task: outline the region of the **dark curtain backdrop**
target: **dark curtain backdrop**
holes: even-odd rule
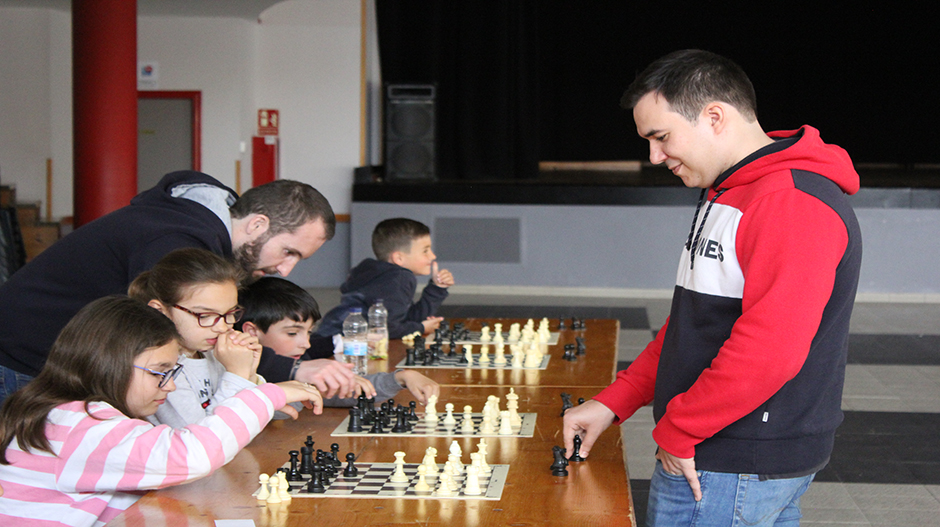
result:
[[[791,3],[643,3],[614,0],[471,0],[376,0],[383,81],[387,83],[435,83],[438,87],[438,174],[441,179],[522,179],[536,177],[538,160],[572,161],[648,159],[647,142],[637,138],[631,114],[619,108],[619,97],[638,71],[656,58],[676,49],[703,48],[722,54],[741,64],[756,86],[760,121],[766,130],[792,129],[808,123],[820,129],[824,140],[845,147],[857,163],[940,164],[940,110],[935,93],[940,71],[940,35],[934,17],[914,7],[889,4],[841,6],[818,2],[797,7]]]

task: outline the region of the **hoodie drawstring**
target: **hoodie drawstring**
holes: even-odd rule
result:
[[[696,250],[700,241],[701,234],[711,209],[716,200],[728,189],[719,189],[716,194],[709,202],[704,215],[697,231],[694,229],[697,222],[699,213],[707,195],[708,189],[702,189],[693,220],[688,239],[686,243],[686,247],[690,252],[690,269],[694,269],[694,261]],[[693,241],[693,233],[695,234]]]

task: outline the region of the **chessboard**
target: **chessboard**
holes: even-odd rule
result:
[[[497,423],[494,427],[497,432],[490,434],[479,433],[483,418],[483,413],[470,413],[474,423],[474,432],[470,434],[462,432],[462,425],[464,417],[462,413],[454,412],[455,426],[446,426],[442,423],[444,415],[439,413],[437,422],[424,421],[423,414],[419,414],[419,420],[413,423],[412,431],[401,433],[393,433],[389,427],[386,432],[381,434],[370,433],[367,427],[363,427],[363,432],[347,432],[350,416],[347,416],[331,434],[332,437],[356,436],[385,437],[411,437],[415,436],[434,437],[533,437],[537,417],[537,413],[518,413],[522,421],[521,426],[512,426],[512,435],[499,435]]]
[[[477,345],[488,344],[492,347],[494,345],[495,335],[491,332],[491,339],[487,342],[481,341],[482,331],[465,331],[461,333],[461,338],[456,340],[456,344],[461,346],[465,344]],[[543,344],[554,345],[558,344],[559,340],[559,332],[550,332],[550,336],[547,342],[543,342]],[[506,331],[501,331],[505,345],[514,344],[518,344],[518,339],[510,340],[510,333]],[[449,339],[445,337],[440,339],[440,344],[444,345],[449,344]],[[437,342],[434,338],[429,338],[426,342],[430,344]]]
[[[467,475],[466,471],[454,478],[460,488],[450,496],[437,496],[434,490],[437,486],[439,478],[435,475],[426,477],[426,481],[432,490],[423,492],[415,491],[414,486],[418,481],[417,468],[420,464],[404,463],[404,471],[410,481],[403,483],[396,483],[388,480],[395,471],[395,463],[355,463],[359,473],[353,477],[345,477],[341,469],[334,480],[326,485],[325,493],[314,493],[307,491],[306,486],[310,479],[310,475],[303,475],[303,481],[289,482],[289,492],[292,498],[370,498],[374,499],[393,498],[416,499],[464,499],[500,500],[510,465],[490,464],[491,473],[479,476],[481,495],[466,496],[463,491]],[[284,468],[289,469],[291,463],[285,463]]]
[[[396,366],[397,369],[410,368],[445,369],[483,369],[514,370],[545,370],[549,363],[551,356],[547,353],[543,355],[542,360],[538,367],[529,367],[513,368],[511,361],[511,355],[506,354],[506,362],[502,364],[498,364],[494,362],[495,355],[491,350],[488,354],[490,361],[485,363],[479,363],[480,354],[472,354],[472,363],[459,363],[463,355],[448,356],[447,353],[443,353],[438,360],[429,365],[425,365],[420,361],[416,361],[415,365],[407,365],[407,358],[401,360]]]

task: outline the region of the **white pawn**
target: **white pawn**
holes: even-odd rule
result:
[[[271,475],[268,481],[270,490],[266,502],[269,504],[281,503],[282,500],[279,494],[279,477],[276,475]]]
[[[473,365],[472,346],[470,345],[464,345],[463,350],[464,348],[464,357],[468,365]]]
[[[394,453],[395,458],[395,472],[390,476],[389,481],[395,483],[406,483],[410,480],[404,471],[404,458],[407,453],[400,451]]]
[[[261,501],[266,500],[269,496],[268,483],[269,479],[269,475],[263,473],[259,475],[259,483],[261,486],[257,493],[256,498]]]
[[[490,329],[488,326],[484,326],[481,330],[481,336],[480,341],[483,342],[488,342],[491,340]]]
[[[483,416],[480,431],[481,434],[488,435],[494,434],[495,430],[494,426],[492,422],[492,418],[491,413],[487,412],[483,414]]]
[[[494,326],[494,334],[500,339],[498,340],[502,340],[502,323],[495,323]]]
[[[438,395],[432,395],[428,397],[428,401],[425,410],[425,414],[424,419],[427,421],[437,421],[437,417],[436,404],[438,399]]]
[[[500,422],[499,435],[512,435],[513,433],[511,425],[510,412],[508,411],[501,411],[500,414]]]
[[[455,476],[463,473],[464,468],[459,455],[451,453],[448,457],[447,463],[451,466],[452,471]]]
[[[476,496],[482,494],[479,481],[479,467],[473,466],[471,465],[467,470],[467,475],[464,490],[464,494],[470,496]]]
[[[436,463],[435,458],[437,454],[437,449],[433,447],[428,447],[426,450],[425,456],[421,464],[426,467],[426,471],[428,475],[436,475],[439,469]]]
[[[448,462],[445,466],[440,478],[446,477],[449,487],[451,491],[455,491],[459,490],[459,484],[456,480],[453,469],[452,465]]]
[[[483,344],[480,349],[480,355],[478,359],[478,363],[490,363],[490,358],[488,354],[489,349],[489,345]]]
[[[453,414],[454,406],[452,403],[448,403],[445,405],[446,415],[442,422],[445,427],[452,427],[456,425],[456,420]]]
[[[439,497],[448,497],[453,495],[453,492],[451,488],[451,477],[446,471],[440,475],[438,488],[437,489],[435,495]]]
[[[507,362],[504,351],[504,345],[500,345],[496,347],[496,353],[495,355],[494,364],[506,364]]]
[[[280,478],[278,485],[278,493],[280,498],[282,502],[289,502],[293,499],[289,493],[289,483],[287,480],[286,476]]]
[[[461,432],[467,434],[473,434],[475,430],[472,415],[472,407],[469,405],[465,405],[463,409],[463,418],[461,426]]]
[[[523,356],[521,349],[518,345],[511,345],[510,348],[512,352],[512,360],[511,367],[515,369],[519,369],[523,368]]]
[[[478,452],[480,460],[482,467],[482,472],[488,474],[492,471],[486,460],[487,450],[487,444],[484,438],[481,438],[478,444]]]
[[[414,489],[417,492],[426,492],[431,490],[431,489],[426,480],[426,467],[423,465],[419,465],[417,468],[418,478],[418,482],[415,484]]]

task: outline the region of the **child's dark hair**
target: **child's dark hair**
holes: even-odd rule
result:
[[[234,328],[241,331],[243,322],[252,322],[263,332],[267,332],[271,325],[285,319],[290,319],[300,323],[311,319],[314,323],[321,319],[318,303],[308,292],[299,286],[287,280],[276,277],[264,277],[243,288],[239,293],[239,303],[245,310],[240,322]]]
[[[238,286],[244,277],[244,272],[234,264],[207,250],[190,247],[172,251],[159,260],[153,268],[140,274],[129,286],[128,296],[145,303],[156,299],[166,306],[171,306],[180,302],[185,294],[187,287],[198,284],[231,282]]]
[[[381,222],[375,227],[372,237],[372,248],[377,259],[381,261],[388,261],[392,253],[398,251],[410,251],[412,241],[420,237],[430,235],[430,229],[423,223],[406,218],[391,218]]]
[[[147,349],[163,346],[180,338],[172,321],[157,310],[130,298],[121,296],[110,296],[95,301],[82,308],[63,329],[50,350],[47,361],[38,376],[21,389],[7,397],[0,409],[0,463],[9,464],[5,454],[10,444],[15,438],[23,451],[33,449],[53,453],[45,431],[47,415],[57,406],[72,401],[84,401],[87,413],[89,403],[100,401],[110,405],[125,415],[134,417],[128,408],[126,400],[136,357]]]

